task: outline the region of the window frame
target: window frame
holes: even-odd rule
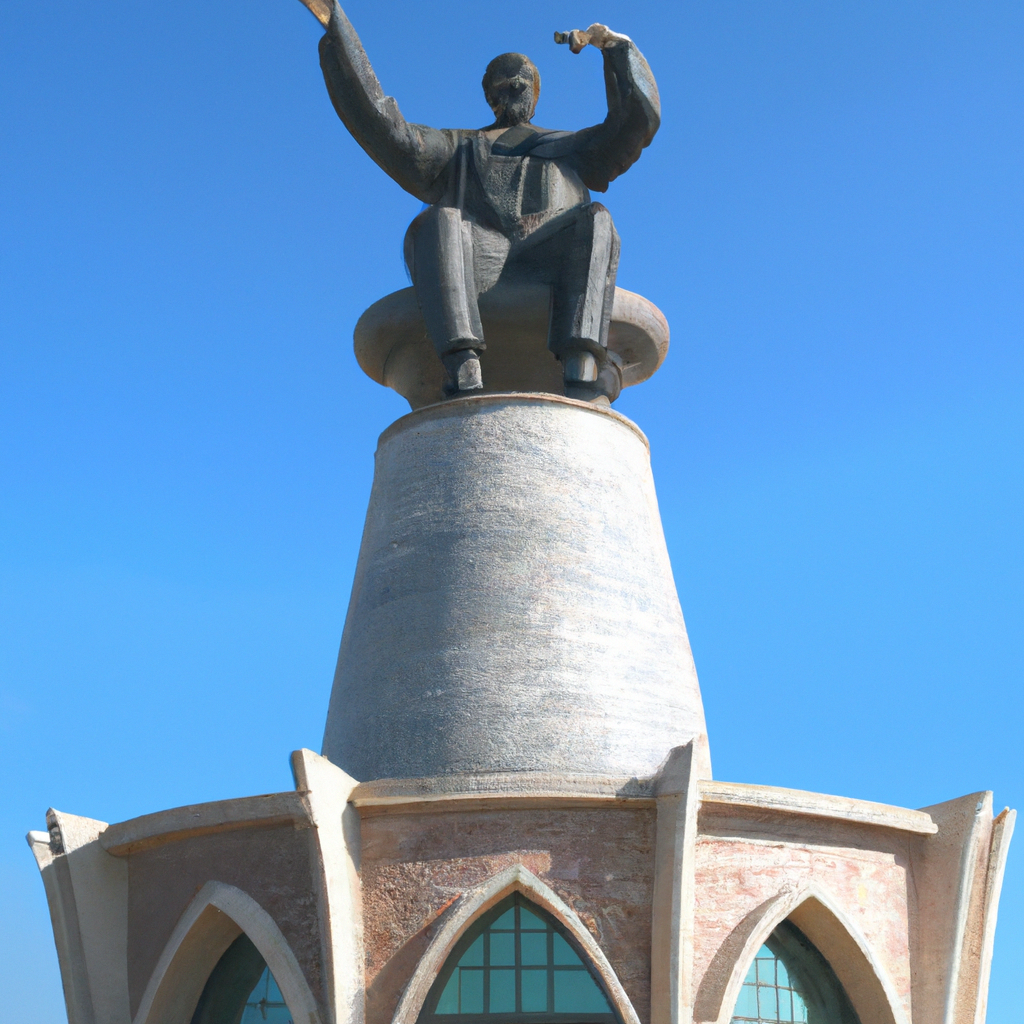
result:
[[[429,991],[415,1024],[543,1024],[623,1024],[621,1016],[602,978],[594,968],[589,956],[569,930],[551,913],[516,891],[503,899],[473,921],[465,930],[447,957]],[[490,1012],[437,1014],[436,1007],[451,977],[460,966],[460,961],[467,950],[489,927],[509,910],[520,907],[543,921],[554,934],[561,936],[579,959],[581,966],[553,964],[550,957],[546,965],[525,965],[527,969],[544,966],[548,976],[559,969],[576,973],[584,969],[607,1001],[609,1012],[563,1013],[546,1010],[542,1011]],[[521,1006],[521,977],[524,966],[521,961],[521,944],[516,942],[515,964],[511,965],[516,979],[516,1002]],[[485,963],[481,968],[486,980],[492,966]],[[512,933],[520,936],[523,930],[519,924]]]

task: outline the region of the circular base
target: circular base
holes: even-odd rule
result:
[[[544,285],[500,285],[481,295],[479,304],[486,346],[481,358],[485,393],[534,392],[563,395],[562,367],[546,346],[551,289]],[[391,293],[368,308],[359,319],[354,332],[356,360],[368,376],[404,396],[414,410],[443,400],[446,377],[417,304],[414,287]],[[660,367],[669,349],[669,327],[661,311],[642,296],[616,287],[608,348],[620,361],[624,388],[644,381]]]

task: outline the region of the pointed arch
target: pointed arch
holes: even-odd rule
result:
[[[210,881],[205,884],[181,916],[153,971],[132,1024],[188,1024],[210,973],[230,944],[244,932],[258,949],[274,976],[296,1024],[321,1024],[315,1000],[295,956],[274,920],[253,898],[241,890],[225,883]]]
[[[516,865],[501,872],[476,888],[465,893],[448,911],[447,919],[424,953],[402,996],[391,1024],[415,1024],[433,984],[463,933],[481,916],[512,893],[519,892],[553,917],[578,943],[601,982],[612,1005],[624,1024],[640,1024],[639,1019],[615,972],[595,939],[576,914],[553,890],[522,865]]]
[[[827,960],[841,983],[863,1024],[911,1024],[888,973],[856,926],[828,894],[815,883],[800,887],[785,887],[746,916],[723,944],[702,980],[695,1003],[695,1020],[729,1024],[744,979],[758,951],[779,925],[788,919],[800,929]]]

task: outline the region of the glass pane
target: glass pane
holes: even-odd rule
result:
[[[793,1004],[793,1017],[794,1021],[804,1024],[808,1021],[807,1007],[802,997],[795,990],[792,994]]]
[[[545,921],[537,916],[525,907],[520,905],[520,927],[523,929],[528,929],[542,930],[546,929],[547,925]]]
[[[241,1019],[243,1024],[262,1024],[267,1021],[271,1024],[291,1024],[291,1016],[281,994],[276,982],[267,968],[247,1000]]]
[[[490,964],[501,966],[515,966],[515,936],[513,932],[493,933],[489,936],[490,946]]]
[[[521,962],[525,965],[546,965],[548,961],[547,944],[547,932],[523,932],[521,936]]]
[[[483,971],[479,969],[466,969],[460,968],[458,972],[461,980],[461,1013],[483,1013]]]
[[[554,1013],[610,1013],[610,1006],[602,991],[586,969],[578,970],[555,970],[554,975]]]
[[[553,962],[557,965],[580,965],[581,961],[577,954],[560,934],[555,933],[553,937],[554,941],[554,957]]]
[[[744,1018],[757,1019],[757,1010],[756,987],[752,984],[744,984],[736,1005],[735,1016]]]
[[[547,1012],[547,983],[548,973],[546,969],[527,969],[522,971],[521,978],[521,988],[522,1012]]]
[[[514,913],[515,907],[510,908],[495,921],[490,926],[491,929],[507,930],[513,930],[515,926]]]
[[[776,968],[777,972],[777,983],[779,987],[786,988],[791,987],[788,972],[786,966],[782,960],[777,960],[777,964]]]
[[[792,1006],[791,991],[787,988],[778,987],[778,1016],[780,1022],[792,1022]],[[780,961],[780,968],[782,966]]]
[[[755,962],[757,970],[757,979],[760,984],[765,984],[774,986],[776,982],[775,969],[775,957],[769,953],[767,958],[763,955],[768,952],[763,946]]]
[[[446,985],[438,1001],[435,1013],[448,1014],[458,1013],[458,980],[459,970],[456,968]]]
[[[774,987],[768,986],[758,986],[758,1011],[759,1015],[763,1020],[770,1021],[778,1021],[777,995],[777,991]]]
[[[493,969],[489,973],[489,1013],[515,1013],[515,969]]]
[[[460,966],[483,966],[483,935],[477,937],[462,956],[459,961]]]

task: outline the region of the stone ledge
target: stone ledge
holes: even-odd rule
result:
[[[488,807],[559,807],[595,805],[654,805],[653,781],[633,778],[596,776],[569,776],[546,773],[490,773],[475,775],[454,775],[415,779],[386,779],[361,784],[355,787],[350,800],[361,812],[406,814],[445,809],[484,809]]]
[[[434,778],[383,780],[359,784],[352,792],[351,801],[361,812],[409,814],[434,810],[509,807],[564,807],[596,805],[653,806],[656,801],[656,780],[594,776],[562,776],[545,773],[492,774],[443,776]],[[925,835],[934,834],[938,828],[926,812],[855,799],[773,787],[702,780],[698,785],[702,805],[726,805],[784,814],[834,819]]]
[[[349,801],[364,815],[389,814],[414,814],[460,810],[609,807],[653,807],[656,803],[656,780],[605,776],[567,776],[544,773],[493,773],[413,779],[386,779],[356,785]],[[311,824],[304,793],[286,792],[173,808],[110,825],[99,835],[99,842],[111,855],[122,856],[185,838],[243,828],[292,826],[302,828]],[[939,829],[928,813],[866,801],[774,787],[701,780],[698,787],[702,806],[729,806],[779,814],[834,819],[923,835],[935,834]]]
[[[734,806],[786,814],[835,819],[873,825],[900,831],[929,835],[938,832],[938,827],[926,812],[855,799],[782,788],[745,784],[705,781],[698,784],[702,804]]]
[[[116,856],[126,856],[132,853],[189,837],[244,828],[291,825],[304,828],[310,825],[309,814],[302,793],[286,792],[184,806],[142,816],[109,826],[99,837],[99,842],[106,851]]]

